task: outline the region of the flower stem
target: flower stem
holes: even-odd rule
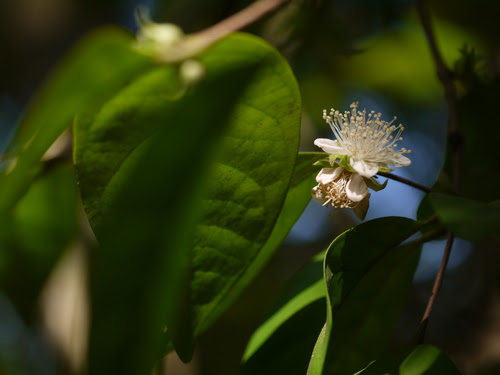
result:
[[[384,172],[378,172],[378,175],[397,181],[413,187],[427,193],[434,191],[430,188],[407,179],[390,173]]]

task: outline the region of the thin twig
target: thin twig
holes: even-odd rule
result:
[[[420,324],[418,331],[418,342],[422,343],[425,337],[426,329],[428,325],[428,322],[437,298],[439,291],[441,287],[449,259],[451,253],[454,237],[449,231],[448,233],[445,248],[439,269],[436,276],[428,303]]]
[[[461,182],[462,157],[463,149],[463,139],[459,129],[457,107],[457,94],[453,79],[453,74],[446,66],[438,48],[428,12],[426,8],[423,0],[417,0],[417,9],[420,19],[430,50],[432,56],[435,63],[438,77],[444,89],[444,95],[448,111],[448,142],[452,156],[452,179],[455,192],[459,193]],[[454,237],[452,233],[448,232],[446,244],[442,260],[433,285],[432,292],[418,330],[418,337],[419,343],[423,342],[428,324],[435,302],[443,281],[449,258],[451,253]]]
[[[210,46],[214,43],[228,35],[232,32],[239,30],[258,20],[288,2],[290,0],[258,0],[239,12],[202,31],[190,34],[179,40],[175,47],[171,47],[166,50],[163,55],[158,57],[159,61],[165,63],[177,63],[196,55]]]
[[[196,34],[196,37],[203,39],[208,45],[218,40],[232,32],[241,29],[258,20],[270,12],[276,9],[289,0],[258,0],[246,8],[235,14],[212,26]]]
[[[457,93],[455,85],[453,81],[453,74],[445,64],[443,59],[439,51],[427,8],[426,8],[423,0],[417,0],[417,9],[420,19],[430,50],[432,56],[436,66],[437,75],[444,89],[444,95],[448,111],[448,136],[449,146],[452,153],[453,164],[452,176],[454,188],[458,194],[461,182],[462,150],[463,139],[458,124],[457,103],[456,105]]]
[[[432,189],[423,185],[417,183],[413,181],[407,179],[400,176],[395,175],[391,173],[383,172],[378,172],[377,174],[384,177],[400,182],[420,190],[424,192],[429,193],[433,191]]]

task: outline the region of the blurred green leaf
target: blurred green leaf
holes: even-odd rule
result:
[[[41,165],[40,160],[48,148],[71,123],[75,115],[83,111],[94,111],[113,95],[138,75],[151,67],[153,63],[145,57],[133,52],[131,47],[132,35],[124,30],[116,28],[105,28],[94,32],[83,39],[68,55],[48,79],[45,84],[33,99],[19,126],[19,130],[8,150],[9,159],[0,176],[0,213],[12,208],[20,198],[25,193],[34,177],[39,172]]]
[[[414,271],[418,261],[421,246],[411,243],[404,245],[399,245],[418,231],[421,224],[412,220],[400,217],[386,217],[363,223],[337,237],[327,251],[324,272],[328,291],[327,300],[327,323],[318,340],[311,358],[308,374],[339,374],[352,373],[363,368],[382,354],[393,332],[394,326],[412,280]]]
[[[207,74],[198,85],[185,93],[174,66],[159,68],[143,76],[110,101],[94,116],[80,116],[75,133],[75,160],[84,204],[103,248],[95,253],[93,281],[93,324],[90,353],[92,373],[116,372],[116,360],[126,357],[121,373],[142,373],[159,355],[162,324],[167,320],[168,333],[182,359],[189,360],[193,345],[193,337],[209,326],[222,311],[218,305],[235,299],[232,289],[268,238],[283,204],[292,175],[297,154],[300,118],[300,100],[294,77],[283,58],[271,47],[257,38],[243,34],[235,34],[218,43],[199,58]],[[187,279],[190,256],[193,261],[191,292],[192,310],[187,309],[188,295]],[[220,140],[223,129],[227,131]]]
[[[479,241],[488,236],[495,235],[500,235],[500,201],[496,201],[488,203],[476,201],[464,198],[436,193],[431,193],[429,196],[429,201],[441,220],[456,236],[473,241]]]
[[[418,346],[409,348],[398,354],[390,357],[375,361],[365,369],[354,375],[365,375],[460,375],[459,371],[450,359],[436,347],[429,345],[420,345]]]
[[[282,373],[302,375],[306,372],[312,349],[325,318],[325,305],[326,289],[322,277],[322,261],[325,254],[320,254],[295,275],[282,292],[272,309],[272,313],[253,334],[247,346],[243,359],[244,364],[242,374],[271,374]]]
[[[34,182],[15,208],[10,219],[0,229],[1,246],[3,250],[2,257],[2,264],[0,270],[2,290],[8,295],[24,319],[31,320],[37,297],[44,282],[61,254],[76,236],[78,218],[77,209],[78,205],[76,183],[73,172],[67,165],[62,165],[50,170]]]

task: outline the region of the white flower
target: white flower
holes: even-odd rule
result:
[[[172,47],[184,37],[183,31],[176,25],[168,23],[161,23],[147,22],[139,29],[135,46],[138,50],[148,55],[151,55],[157,58],[172,49]]]
[[[363,178],[359,174],[348,171],[341,167],[335,168],[323,168],[319,173],[316,178],[318,185],[312,189],[312,194],[313,198],[324,206],[330,204],[336,208],[352,208],[369,195],[366,183]]]
[[[403,148],[397,150],[397,142],[404,139],[400,136],[405,127],[392,125],[396,117],[390,122],[381,120],[382,114],[372,111],[367,114],[366,110],[357,112],[358,102],[351,104],[352,111],[346,111],[342,114],[332,108],[328,116],[325,109],[322,116],[330,126],[337,140],[320,138],[316,139],[314,144],[330,154],[349,157],[351,168],[361,176],[369,178],[373,177],[381,168],[385,168],[389,165],[396,167],[411,165],[411,160],[403,155],[412,152]],[[396,132],[395,136],[391,135]]]

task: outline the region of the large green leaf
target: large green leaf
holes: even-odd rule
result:
[[[430,202],[440,219],[456,236],[473,241],[479,241],[488,236],[495,235],[500,235],[500,201],[496,201],[488,203],[477,201],[459,197],[435,193],[430,193],[429,198]]]
[[[91,342],[91,365],[100,372],[111,371],[113,361],[127,353],[138,361],[121,373],[132,373],[152,362],[159,344],[160,322],[168,321],[168,333],[182,358],[188,360],[192,346],[192,338],[206,328],[223,310],[217,308],[219,303],[235,300],[231,290],[269,237],[284,201],[294,168],[298,144],[300,116],[300,101],[295,80],[287,64],[274,49],[259,39],[248,35],[236,34],[216,44],[199,58],[206,70],[206,77],[194,88],[185,93],[175,67],[162,67],[145,74],[111,100],[95,116],[80,116],[75,129],[75,160],[83,201],[91,223],[103,247],[94,258],[93,296],[94,315]],[[189,256],[193,259],[191,290],[192,309],[182,312],[182,322],[178,322],[178,308],[186,297],[183,288]],[[132,342],[117,327],[124,329],[134,325]],[[191,230],[199,211],[200,216],[195,231]],[[241,81],[251,81],[241,93]],[[210,146],[210,140],[217,140],[216,152]],[[149,357],[139,361],[135,352]],[[219,139],[222,129],[227,129],[223,138]],[[205,199],[197,200],[200,191]],[[110,329],[109,321],[117,320]],[[131,299],[135,309],[130,309]]]
[[[314,178],[318,168],[312,165],[317,159],[317,155],[306,153],[299,153],[296,164],[293,177],[282,208],[273,229],[266,242],[258,252],[257,256],[251,261],[243,273],[237,280],[231,289],[231,294],[214,308],[218,310],[213,313],[218,315],[224,312],[230,305],[252,281],[266,265],[276,251],[285,239],[291,229],[302,213],[311,198],[311,189],[315,182]]]
[[[415,347],[411,347],[404,350],[396,355],[378,360],[373,362],[365,369],[354,375],[460,375],[460,372],[449,358],[437,348],[431,345],[420,345]]]
[[[255,60],[223,66],[207,65],[207,78],[169,106],[164,97],[179,87],[174,68],[166,67],[150,73],[137,81],[104,106],[90,127],[85,128],[86,122],[79,123],[77,133],[77,161],[82,185],[90,183],[97,176],[85,175],[90,171],[99,172],[86,164],[91,160],[103,164],[116,154],[111,147],[109,156],[100,142],[86,143],[93,136],[110,132],[113,136],[102,138],[103,144],[120,145],[119,131],[115,131],[116,122],[125,121],[128,130],[139,132],[146,119],[149,127],[157,126],[153,137],[142,143],[122,165],[111,194],[106,197],[106,210],[98,224],[101,247],[92,254],[91,274],[92,318],[89,360],[89,374],[147,374],[161,354],[164,327],[167,322],[168,333],[180,348],[192,346],[179,340],[190,337],[178,335],[181,310],[188,295],[189,259],[194,227],[199,211],[201,194],[206,188],[206,166],[223,130],[227,128],[235,106],[260,64]],[[179,354],[184,358],[189,358],[190,354],[184,350]],[[108,122],[101,121],[102,116],[110,116]]]
[[[316,344],[307,374],[346,374],[360,370],[382,354],[390,338],[400,310],[412,281],[414,270],[418,261],[420,245],[413,243],[399,245],[419,230],[421,224],[409,219],[398,217],[387,217],[378,219],[361,224],[337,237],[327,251],[324,267],[325,280],[328,292],[327,297],[327,322]]]
[[[119,28],[105,28],[94,32],[83,39],[68,55],[50,77],[32,101],[21,121],[15,138],[8,150],[9,159],[6,166],[0,175],[0,213],[13,207],[26,191],[41,165],[39,161],[50,146],[56,139],[71,123],[75,115],[83,111],[93,111],[139,74],[150,68],[153,64],[150,60],[134,52],[131,47],[132,35]]]
[[[254,79],[245,96],[238,105],[230,130],[220,146],[220,152],[210,173],[210,183],[202,206],[203,216],[194,237],[193,260],[192,302],[194,306],[194,335],[205,331],[234,299],[239,292],[234,287],[243,288],[239,282],[267,242],[284,202],[294,168],[299,141],[300,119],[300,98],[297,84],[289,67],[279,53],[262,42],[255,41],[251,47],[243,51],[241,41],[234,39],[220,45],[220,52],[226,62],[230,51],[237,50],[239,58],[258,58],[266,61],[266,65]],[[212,59],[213,63],[219,63],[220,58]]]

